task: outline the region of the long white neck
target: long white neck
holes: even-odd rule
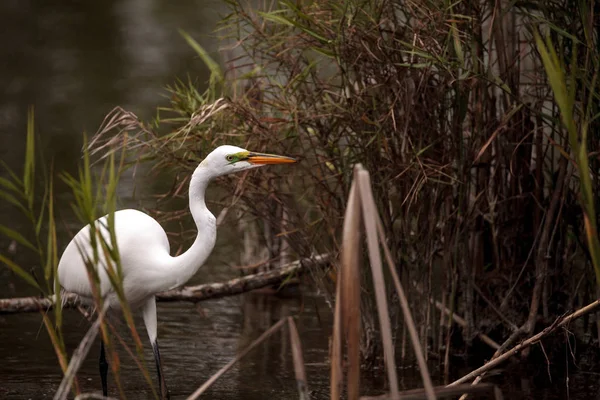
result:
[[[191,247],[185,252],[179,256],[172,258],[170,272],[169,276],[166,279],[165,285],[167,289],[172,289],[180,286],[186,283],[197,271],[204,263],[213,249],[216,239],[216,220],[214,216],[208,209],[205,202],[205,191],[212,177],[210,171],[201,165],[195,171],[191,179],[189,190],[189,204],[191,213],[196,225],[197,231],[197,236]]]

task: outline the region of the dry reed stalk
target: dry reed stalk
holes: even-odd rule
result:
[[[399,394],[393,343],[385,285],[384,279],[382,262],[378,239],[376,222],[377,212],[370,190],[370,179],[367,170],[360,170],[358,173],[358,183],[365,226],[368,249],[376,301],[379,321],[384,352],[384,357],[390,388],[392,398],[398,398]]]
[[[360,336],[361,328],[360,323],[361,319],[360,288],[361,284],[360,273],[361,240],[361,198],[354,179],[350,192],[344,219],[341,261],[341,268],[343,272],[340,280],[342,284],[342,298],[337,300],[342,306],[343,328],[345,335],[347,350],[347,399],[352,400],[358,400],[360,383]],[[357,164],[354,169],[354,177],[363,168]]]
[[[186,400],[193,400],[199,397],[218,379],[242,358],[258,345],[263,342],[274,333],[283,327],[287,320],[284,317],[272,326],[235,357],[228,363],[213,375],[192,394]]]
[[[287,317],[288,322],[293,361],[294,368],[298,391],[300,400],[310,400],[304,362],[302,352],[301,342],[294,319],[291,317]]]
[[[340,397],[343,381],[342,358],[342,306],[340,301],[337,301],[342,298],[341,278],[339,275],[343,274],[342,267],[338,268],[338,278],[336,286],[336,299],[334,313],[334,323],[333,327],[331,348],[330,395],[330,400],[338,400]]]
[[[366,207],[370,207],[376,212],[373,216],[373,223],[377,226],[374,226],[381,242],[387,262],[399,299],[405,321],[419,366],[425,391],[428,400],[435,400],[436,396],[433,389],[433,385],[424,354],[417,331],[404,290],[398,276],[394,262],[386,242],[384,229],[376,209],[370,183],[369,174],[364,174],[362,179],[363,181],[361,188],[361,198],[363,203]]]

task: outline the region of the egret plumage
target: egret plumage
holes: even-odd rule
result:
[[[215,217],[208,209],[205,202],[205,192],[210,182],[217,177],[270,164],[294,163],[294,159],[289,157],[253,152],[234,146],[224,145],[213,150],[198,166],[193,173],[189,187],[189,208],[197,229],[197,236],[190,248],[179,256],[171,256],[167,235],[159,223],[147,214],[133,209],[120,210],[114,213],[114,233],[119,254],[122,274],[122,285],[126,299],[132,310],[141,308],[143,319],[155,357],[161,398],[167,398],[168,394],[161,365],[157,334],[157,323],[155,293],[176,288],[187,282],[205,262],[215,245],[217,231]],[[93,248],[90,242],[90,225],[82,228],[68,244],[59,261],[58,272],[59,281],[64,290],[75,293],[85,299],[92,300],[92,288],[86,267],[85,258],[93,259]],[[97,266],[100,293],[110,308],[118,308],[120,304],[108,276],[107,265],[103,252],[99,252]],[[100,372],[102,383],[103,395],[107,397],[107,368],[103,342],[101,342],[100,359]],[[107,215],[96,220],[96,227],[110,244],[110,236],[107,230]]]

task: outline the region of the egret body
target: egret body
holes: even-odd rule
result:
[[[162,398],[168,397],[160,360],[160,356],[157,338],[157,325],[155,293],[176,288],[187,282],[204,263],[213,249],[216,239],[216,220],[205,204],[205,192],[208,185],[214,178],[224,175],[270,164],[293,163],[294,159],[288,157],[251,152],[235,146],[224,145],[213,150],[196,168],[191,179],[189,189],[189,207],[197,229],[197,236],[190,248],[178,257],[171,256],[169,243],[166,233],[157,221],[141,211],[130,209],[117,211],[114,215],[114,229],[121,262],[122,283],[126,299],[132,309],[141,309],[144,322],[154,353]],[[79,231],[67,246],[59,261],[58,276],[61,286],[67,291],[75,293],[86,299],[92,299],[92,291],[84,259],[93,259],[93,250],[90,244],[90,226],[86,226]],[[120,306],[106,271],[107,264],[103,254],[99,254],[98,270],[100,292],[110,308],[116,308]],[[108,368],[102,343],[100,354],[100,371],[104,396],[107,395],[106,373]],[[110,236],[106,230],[108,225],[106,215],[96,221],[96,228],[102,232],[105,239],[110,243]]]

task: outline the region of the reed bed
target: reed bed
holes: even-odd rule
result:
[[[595,2],[455,2],[373,1],[267,2],[255,5],[229,0],[230,12],[221,22],[218,33],[224,42],[222,67],[187,34],[185,38],[212,70],[209,88],[202,93],[193,82],[178,82],[170,87],[171,102],[152,123],[144,123],[129,112],[115,108],[94,139],[93,149],[126,148],[161,169],[173,169],[178,175],[168,198],[181,196],[187,173],[210,147],[222,142],[297,156],[302,162],[283,176],[275,168],[262,175],[245,175],[220,182],[236,194],[234,200],[215,200],[226,209],[234,201],[242,211],[235,216],[225,213],[230,223],[238,223],[243,235],[263,244],[266,252],[241,257],[274,266],[280,258],[340,253],[346,195],[350,192],[353,165],[360,162],[371,174],[374,198],[391,256],[413,304],[427,304],[413,315],[423,346],[430,341],[425,357],[440,359],[448,373],[453,352],[471,353],[482,340],[493,348],[533,335],[540,325],[548,325],[562,312],[582,307],[596,299],[599,279],[597,227],[598,171],[598,58],[597,6]],[[377,355],[380,344],[376,310],[382,299],[372,296],[361,301],[362,319],[361,358],[367,365],[381,362]],[[335,274],[314,273],[314,281],[331,301],[336,297]],[[600,331],[598,319],[583,325],[578,333]],[[394,322],[402,312],[398,302],[389,310]],[[404,333],[393,338],[406,344]],[[160,213],[166,219],[180,214]]]

